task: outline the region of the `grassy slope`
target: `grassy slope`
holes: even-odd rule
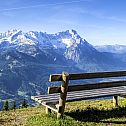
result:
[[[14,111],[12,110],[8,112],[0,112],[0,126],[88,126],[86,125],[93,126],[97,125],[100,126],[111,126],[126,125],[126,117],[125,119],[126,113],[126,99],[120,99],[119,102],[119,107],[117,108],[112,108],[112,100],[106,100],[84,101],[67,103],[66,106],[65,116],[64,119],[57,120],[56,118],[56,114],[52,113],[51,115],[46,115],[45,112],[45,108],[43,107],[36,107],[24,109],[18,109]]]

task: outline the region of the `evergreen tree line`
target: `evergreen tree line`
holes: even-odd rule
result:
[[[4,102],[2,110],[4,111],[15,110],[17,108],[27,108],[28,107],[28,103],[24,98],[19,107],[17,106],[16,101],[11,102],[11,108],[9,104],[10,102],[7,100]]]

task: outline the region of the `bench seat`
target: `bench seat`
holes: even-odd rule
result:
[[[97,89],[85,90],[77,91],[67,92],[67,96],[66,101],[68,102],[77,101],[91,99],[95,98],[106,97],[120,95],[125,95],[126,93],[126,86],[119,86],[119,87],[103,88]],[[60,93],[55,93],[53,94],[42,95],[36,96],[32,96],[31,98],[36,101],[43,105],[53,105],[58,104],[60,95]]]
[[[64,113],[65,107],[65,103],[68,102],[84,100],[100,98],[105,97],[113,97],[113,107],[117,107],[118,105],[118,96],[125,97],[126,97],[126,71],[116,71],[114,72],[105,72],[87,73],[77,73],[71,74],[64,72],[61,74],[54,74],[50,75],[49,81],[52,82],[60,81],[62,82],[60,86],[58,85],[59,86],[48,87],[48,94],[46,95],[31,96],[32,99],[38,102],[42,105],[46,107],[46,114],[50,113],[51,111],[52,110],[56,112],[57,114],[57,118],[62,118]],[[71,80],[92,79],[96,79],[98,78],[110,78],[112,79],[107,79],[107,81],[103,80],[103,81],[92,83],[94,82],[83,84],[71,84]],[[116,80],[115,78],[116,76]]]

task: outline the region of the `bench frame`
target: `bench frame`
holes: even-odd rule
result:
[[[50,77],[49,81],[51,82],[58,81],[62,81],[62,83],[60,87],[48,87],[48,94],[59,93],[60,93],[59,102],[57,103],[51,103],[51,102],[47,104],[41,101],[37,100],[40,103],[46,107],[46,114],[50,113],[51,111],[52,110],[56,112],[57,114],[57,118],[62,118],[64,113],[65,105],[67,96],[67,92],[78,91],[85,90],[89,90],[103,88],[109,88],[113,87],[126,86],[126,81],[122,80],[123,81],[116,81],[106,82],[102,82],[91,84],[76,85],[72,85],[68,86],[69,82],[69,80],[89,79],[98,78],[104,78],[115,77],[119,77],[126,76],[126,71],[118,71],[114,72],[106,72],[88,73],[70,74],[64,72],[61,74],[56,74],[50,75]],[[124,93],[120,94],[116,93],[113,97],[113,106],[116,107],[118,106],[118,96],[121,95],[125,95]],[[37,96],[33,96],[31,97],[34,101],[35,100]],[[106,97],[113,96],[111,95],[109,94],[104,97],[108,96]],[[99,98],[97,97],[91,97],[92,99],[95,98]],[[82,99],[81,99],[79,100],[84,100]],[[75,99],[74,101],[76,101]]]

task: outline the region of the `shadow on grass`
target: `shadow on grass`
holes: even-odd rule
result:
[[[87,107],[87,109],[85,110],[79,110],[79,109],[75,111],[71,112],[66,112],[65,114],[75,119],[75,120],[87,122],[98,122],[109,123],[122,124],[126,124],[126,120],[124,121],[116,120],[118,121],[104,121],[102,120],[113,118],[117,118],[126,117],[126,106],[124,107],[119,107],[115,108],[108,110],[110,109],[104,110],[106,109],[100,109]]]
[[[8,121],[4,119],[0,119],[0,126],[3,126],[7,121],[8,123]]]

